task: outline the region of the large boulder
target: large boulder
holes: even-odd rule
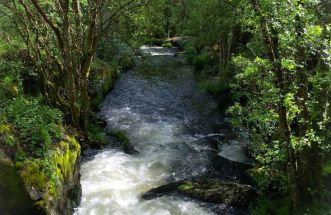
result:
[[[215,203],[220,203],[237,207],[242,208],[247,207],[252,200],[256,197],[256,193],[252,186],[233,182],[229,182],[223,181],[216,179],[205,179],[203,180],[193,180],[191,181],[187,180],[179,182],[175,182],[155,188],[143,194],[142,198],[147,200],[160,197],[164,195],[171,194],[176,194],[183,195],[187,197],[199,200],[204,202]]]

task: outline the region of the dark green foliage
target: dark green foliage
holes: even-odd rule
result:
[[[105,145],[107,142],[107,136],[103,128],[97,125],[93,124],[91,126],[90,124],[88,131],[89,129],[89,138],[91,142],[96,144],[97,145]]]
[[[251,206],[251,215],[330,215],[331,213],[331,206],[330,201],[324,198],[319,200],[314,201],[307,204],[303,207],[297,211],[292,213],[290,211],[290,200],[287,198],[270,199],[266,197],[262,197],[257,200],[256,203]]]
[[[95,59],[93,62],[92,67],[91,66],[92,73],[89,80],[89,93],[91,97],[91,100],[90,105],[93,110],[98,110],[99,106],[101,103],[104,96],[109,92],[113,85],[115,77],[117,76],[119,68],[118,64],[115,63],[111,65],[99,59]]]
[[[43,105],[39,99],[29,99],[22,97],[18,97],[12,101],[7,103],[6,109],[6,113],[8,117],[8,120],[18,132],[21,143],[31,146],[38,150],[38,154],[45,152],[54,140],[62,138],[63,133],[61,125],[62,121],[62,114],[59,110],[53,109],[45,105]]]
[[[127,69],[131,68],[134,64],[133,59],[133,49],[128,45],[119,39],[107,39],[109,40],[104,40],[99,46],[97,52],[97,54],[98,58],[107,63],[113,67],[115,67],[115,65],[121,69]]]
[[[251,215],[290,215],[289,210],[289,199],[283,198],[284,199],[279,199],[271,200],[267,198],[259,198],[256,203],[253,207],[251,211]]]
[[[21,63],[13,61],[9,61],[5,59],[0,59],[0,99],[11,98],[12,98],[16,96],[20,93],[22,89],[21,78],[20,73],[23,67]]]
[[[194,64],[195,59],[197,55],[197,52],[194,45],[194,41],[190,40],[183,44],[184,52],[185,50],[185,55],[187,62],[191,63],[189,64]]]
[[[212,59],[209,53],[208,52],[204,52],[206,53],[203,53],[199,55],[197,55],[193,62],[197,70],[209,69],[208,68],[208,67],[214,65],[212,61]]]
[[[128,145],[130,144],[130,140],[128,138],[123,132],[119,130],[114,130],[116,131],[111,131],[108,133],[112,136],[116,137],[118,141],[119,141],[124,145]]]

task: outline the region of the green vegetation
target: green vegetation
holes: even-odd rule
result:
[[[330,186],[326,178],[329,171],[330,128],[330,113],[331,73],[330,66],[331,52],[330,31],[331,27],[329,11],[331,6],[328,1],[283,1],[261,0],[243,1],[239,0],[227,1],[206,0],[202,1],[187,0],[178,2],[173,1],[163,2],[165,11],[171,11],[169,19],[173,21],[171,34],[184,38],[179,44],[184,51],[188,62],[194,65],[202,88],[213,94],[219,95],[231,93],[232,106],[226,111],[232,118],[233,126],[248,129],[251,142],[250,153],[254,160],[254,167],[249,171],[256,184],[261,196],[271,195],[273,199],[282,199],[287,196],[288,205],[285,201],[259,200],[256,214],[268,214],[268,208],[277,207],[277,211],[269,213],[284,214],[299,210],[315,199],[322,199],[321,204],[328,205],[328,198],[322,198],[325,189],[330,192]],[[159,25],[164,33],[169,28]],[[152,15],[162,21],[162,15]],[[308,214],[315,210],[312,206],[309,212],[301,212]],[[157,2],[155,8],[160,7],[162,2]],[[164,38],[170,35],[163,33]],[[149,30],[154,30],[153,26]]]
[[[178,188],[180,191],[187,191],[195,187],[194,186],[192,183],[193,182],[186,181],[188,182],[185,182],[179,185]]]
[[[80,154],[80,146],[76,139],[82,140],[88,145],[103,145],[107,143],[107,136],[95,114],[103,98],[111,89],[120,70],[130,69],[134,64],[134,54],[142,44],[153,44],[168,48],[176,45],[194,69],[201,88],[219,98],[227,98],[231,104],[227,111],[234,127],[248,130],[250,143],[249,151],[254,163],[249,171],[261,198],[251,206],[251,214],[330,214],[330,186],[331,164],[330,154],[331,142],[330,104],[331,92],[331,3],[326,0],[290,0],[286,1],[264,0],[161,0],[148,1],[142,0],[87,1],[73,0],[68,1],[6,0],[0,3],[0,165],[9,166],[19,174],[30,196],[44,208],[51,207],[50,200],[60,197],[63,181],[72,179]],[[127,137],[120,132],[112,132],[113,136],[123,143],[124,150],[136,153]],[[137,68],[141,74],[153,75],[159,73],[158,69],[145,67]],[[172,74],[173,67],[161,63],[160,67],[166,67],[167,76],[176,78],[178,74]],[[179,188],[186,191],[192,188],[190,184],[184,184]]]

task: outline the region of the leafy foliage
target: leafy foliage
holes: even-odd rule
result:
[[[19,138],[21,142],[28,145],[32,147],[32,149],[36,149],[38,154],[41,154],[47,151],[48,147],[52,144],[52,142],[61,138],[63,134],[63,131],[61,127],[62,121],[62,114],[59,110],[53,109],[49,107],[42,104],[39,99],[28,99],[23,97],[19,97],[8,103],[6,108],[6,112],[8,119],[19,133]]]
[[[239,7],[242,15],[238,21],[245,31],[251,33],[252,37],[245,50],[233,59],[236,69],[235,81],[231,84],[237,101],[228,111],[233,117],[233,125],[242,126],[249,129],[252,142],[251,151],[256,163],[251,172],[262,192],[278,189],[277,194],[285,192],[290,192],[292,206],[300,203],[299,198],[308,198],[314,188],[309,187],[316,183],[315,189],[320,186],[321,170],[321,151],[329,147],[327,127],[330,123],[329,116],[330,110],[329,106],[331,81],[330,77],[330,25],[320,21],[318,10],[323,11],[323,2],[317,1],[279,1],[262,0],[258,1],[241,1]],[[310,173],[316,170],[314,181],[308,182]]]

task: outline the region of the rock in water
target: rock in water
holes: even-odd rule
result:
[[[151,199],[160,197],[164,195],[171,194],[178,194],[205,202],[216,203],[221,203],[241,208],[247,207],[251,201],[255,199],[256,193],[252,186],[233,182],[227,182],[216,179],[208,179],[204,180],[198,180],[175,182],[155,188],[143,194],[142,197],[144,199]]]

